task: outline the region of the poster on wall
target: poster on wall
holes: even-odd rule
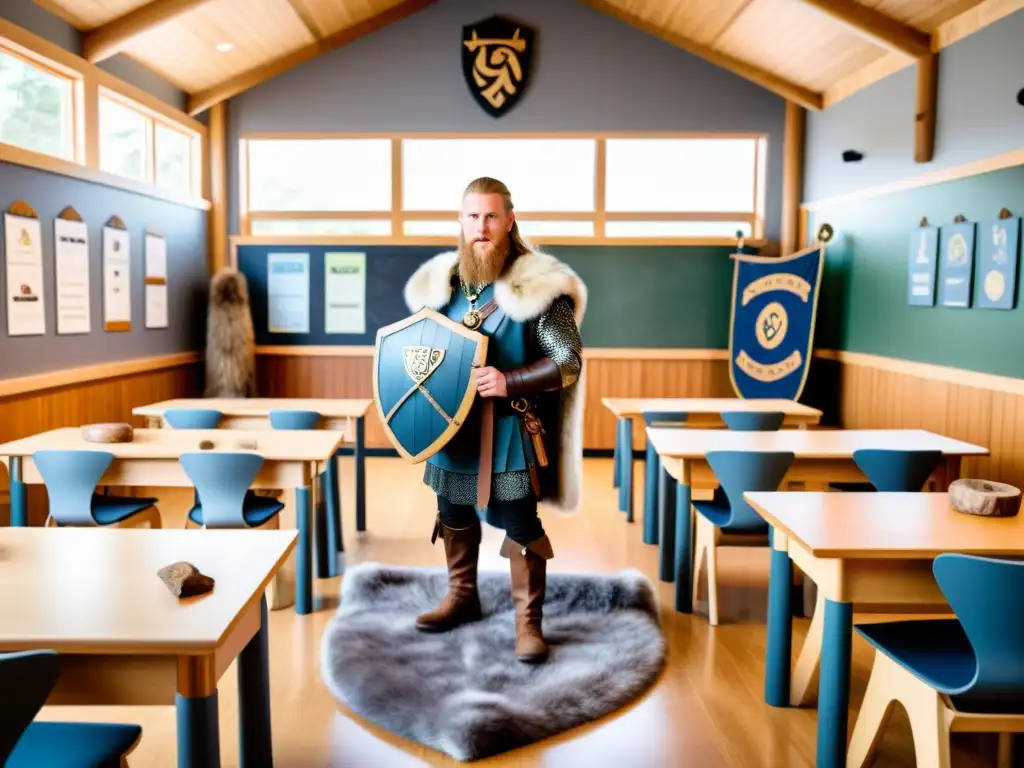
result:
[[[325,334],[364,334],[366,330],[365,310],[366,288],[366,254],[362,252],[356,253],[329,252],[325,254]]]
[[[43,292],[43,269],[41,225],[39,218],[5,213],[5,238],[8,336],[44,335],[46,331]]]
[[[268,331],[272,333],[309,333],[310,319],[310,289],[309,253],[268,253]]]
[[[130,234],[118,217],[112,217],[104,227],[102,233],[104,309],[104,330],[108,332],[126,332],[131,330],[130,238]]]
[[[946,307],[971,307],[972,297],[975,235],[975,223],[962,220],[959,216],[957,222],[942,227],[940,235],[940,257],[939,272],[940,304]]]
[[[91,315],[88,234],[87,225],[80,220],[58,217],[54,222],[55,246],[55,270],[57,335],[86,334],[91,333]]]
[[[145,327],[152,329],[168,328],[167,274],[166,242],[163,237],[155,233],[147,232],[145,238]]]
[[[978,266],[978,278],[975,299],[976,307],[986,309],[1014,309],[1017,290],[1019,250],[1022,217],[1007,216],[979,223]]]
[[[907,304],[914,306],[933,306],[935,301],[935,286],[939,236],[939,229],[934,226],[924,225],[911,232],[908,261],[908,279]]]

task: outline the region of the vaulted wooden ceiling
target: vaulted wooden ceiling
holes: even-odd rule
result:
[[[820,109],[1023,6],[1024,0],[577,0],[582,3],[735,72],[809,109]],[[65,19],[83,32],[84,56],[94,62],[122,53],[140,62],[190,94],[188,111],[193,115],[286,70],[411,15],[435,0],[34,0],[39,5]]]

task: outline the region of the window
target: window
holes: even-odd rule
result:
[[[38,65],[0,48],[0,142],[68,160],[75,160],[74,122],[74,80]]]
[[[391,141],[386,139],[308,139],[304,140],[256,140],[248,142],[249,209],[255,211],[391,211]]]
[[[763,236],[766,154],[766,137],[759,135],[683,135],[507,136],[486,134],[466,136],[371,136],[348,138],[257,137],[242,140],[242,233],[247,234],[292,234],[390,238],[401,242],[458,237],[458,212],[466,183],[481,175],[501,179],[511,189],[521,233],[536,243],[669,243],[735,244],[738,234],[751,242]]]
[[[125,98],[100,88],[99,112],[100,168],[105,171],[187,196],[198,193],[194,158],[198,148],[197,137],[183,128],[166,122],[162,118]]]
[[[407,139],[402,142],[402,210],[438,211],[458,211],[466,184],[476,177],[489,176],[500,179],[511,189],[516,210],[531,212],[592,212],[595,208],[595,183],[596,139],[499,138],[453,138],[449,139]]]

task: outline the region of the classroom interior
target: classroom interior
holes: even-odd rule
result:
[[[4,0],[0,5],[0,286],[0,688],[0,754],[13,765],[250,766],[590,766],[599,767],[1024,766],[1024,569],[1020,490],[1024,485],[1024,360],[1018,271],[1024,191],[1024,0]],[[457,632],[425,644],[387,596],[412,571],[445,579],[445,542],[430,540],[438,505],[419,464],[401,455],[374,399],[377,331],[409,316],[402,289],[420,263],[456,246],[461,190],[481,174],[507,182],[527,241],[566,263],[588,287],[583,343],[582,500],[571,514],[539,506],[555,555],[547,562],[550,658],[527,670],[511,654],[513,616],[502,530],[484,525],[478,568],[504,601],[495,669],[470,658],[484,647]],[[786,304],[798,375],[757,378],[737,357],[734,329],[751,297],[736,295],[742,259],[769,270],[796,254],[810,254],[810,302]],[[251,387],[237,399],[209,395],[226,341],[212,332],[214,276],[244,277]],[[198,486],[237,470],[258,517],[202,525]],[[712,460],[726,452],[788,457],[767,491],[731,484],[727,502]],[[1006,517],[954,510],[949,488],[959,478],[987,480]],[[215,577],[210,593],[179,596],[157,570],[182,560]],[[756,542],[718,526],[699,509],[719,502],[754,514]],[[109,450],[109,463],[50,462],[38,451]],[[481,70],[473,45],[501,43],[521,58]],[[131,424],[127,442],[87,443],[89,425]],[[563,597],[567,585],[619,595],[597,607]],[[736,427],[723,414],[770,414],[760,426]],[[883,452],[877,476],[863,452]]]

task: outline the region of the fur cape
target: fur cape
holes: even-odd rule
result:
[[[224,268],[211,278],[210,287],[205,362],[206,376],[204,396],[211,398],[243,398],[256,396],[255,345],[247,281],[243,274],[231,268]]]
[[[525,322],[536,319],[547,310],[555,299],[564,295],[572,300],[577,327],[581,326],[587,306],[587,288],[577,274],[564,263],[552,256],[537,250],[532,250],[516,258],[494,283],[494,300],[510,319],[517,322]],[[582,452],[584,395],[585,391],[585,365],[576,382],[561,391],[560,432],[558,436],[558,492],[556,497],[543,499],[544,504],[557,511],[567,513],[577,511],[582,495]],[[457,272],[459,253],[455,250],[438,254],[421,265],[409,279],[404,290],[404,299],[410,311],[415,312],[425,307],[441,312],[451,299],[453,277]]]

